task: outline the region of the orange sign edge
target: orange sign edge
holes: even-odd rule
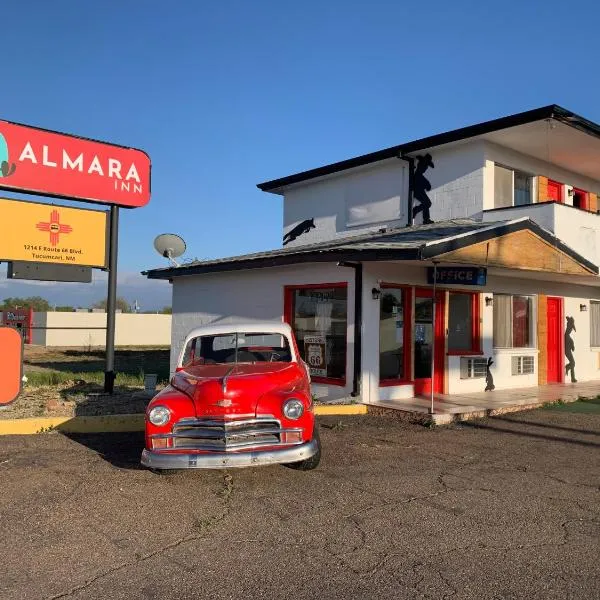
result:
[[[20,365],[19,382],[19,387],[17,393],[13,399],[7,402],[0,404],[0,407],[5,407],[9,406],[17,400],[20,395],[22,391],[23,385],[23,375],[24,341],[21,335],[14,328],[9,326],[5,326],[0,324],[0,329],[6,329],[13,330],[21,339]]]

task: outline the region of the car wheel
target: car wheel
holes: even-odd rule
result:
[[[321,444],[318,424],[315,422],[314,426],[313,435],[313,439],[317,441],[317,451],[314,455],[307,459],[302,461],[291,463],[287,463],[286,466],[297,470],[306,471],[315,469],[319,465],[321,457]]]

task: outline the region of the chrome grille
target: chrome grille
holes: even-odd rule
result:
[[[183,419],[174,424],[171,434],[152,436],[171,439],[170,447],[174,449],[204,450],[221,452],[235,450],[275,446],[282,444],[292,445],[281,436],[287,433],[301,433],[302,429],[283,429],[279,421],[271,417],[237,420],[199,419]],[[303,443],[299,441],[293,443]]]

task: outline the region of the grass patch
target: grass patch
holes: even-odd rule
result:
[[[43,371],[35,371],[26,374],[27,379],[26,386],[55,386],[75,382],[83,381],[87,383],[92,383],[103,384],[104,380],[104,372],[99,371],[95,372]],[[117,386],[130,387],[144,387],[144,372],[136,374],[117,373],[115,383]]]
[[[567,403],[560,401],[546,405],[542,408],[549,410],[576,413],[596,414],[600,414],[600,396],[593,398],[579,398],[576,402]]]

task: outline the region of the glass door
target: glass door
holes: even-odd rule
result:
[[[414,384],[415,394],[425,394],[431,392],[432,378],[431,380],[432,360],[435,360],[434,381],[434,392],[443,393],[445,353],[444,318],[444,292],[438,292],[436,305],[435,324],[433,312],[433,295],[431,289],[417,289],[415,297],[414,340],[413,344],[414,368]],[[435,335],[435,350],[433,343]]]

